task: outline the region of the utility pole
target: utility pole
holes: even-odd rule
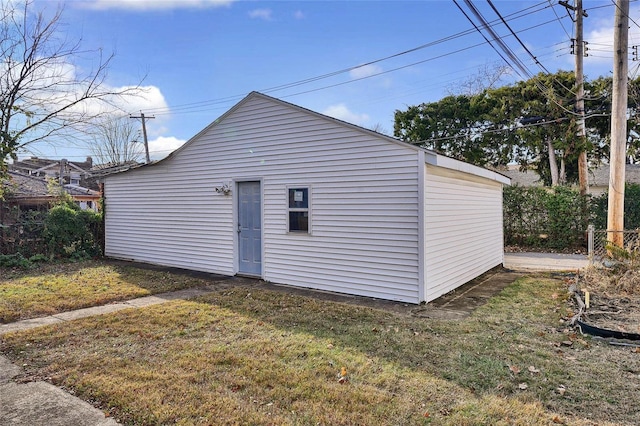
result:
[[[580,147],[580,151],[578,160],[579,186],[581,195],[586,195],[588,188],[588,166],[586,148],[586,129],[584,99],[584,78],[583,67],[584,51],[583,28],[583,17],[587,16],[582,7],[582,0],[575,0],[576,32],[576,61],[575,66],[576,88],[576,108],[579,115],[578,122],[578,135]]]
[[[619,247],[623,247],[624,237],[622,232],[624,228],[624,204],[626,149],[627,129],[627,108],[628,94],[627,90],[628,80],[628,60],[627,56],[628,44],[629,0],[616,0],[614,36],[613,90],[612,97],[610,169],[607,228],[608,232],[607,240]]]
[[[66,170],[67,163],[67,159],[62,159],[60,160],[59,165],[59,183],[61,187],[63,187],[65,183],[64,177]]]
[[[573,7],[564,1],[560,1],[559,4],[570,10],[574,11],[575,31],[575,47],[572,52],[576,55],[575,62],[576,96],[576,111],[578,114],[578,128],[577,135],[579,139],[579,146],[578,169],[580,194],[585,196],[588,191],[588,165],[586,149],[586,130],[584,100],[584,79],[583,64],[585,53],[585,45],[583,33],[583,17],[588,17],[582,6],[582,0],[575,0],[575,4]]]
[[[141,119],[143,132],[144,145],[145,149],[146,159],[146,163],[150,163],[150,156],[149,151],[147,134],[146,127],[146,119],[151,119],[156,118],[152,116],[150,117],[145,117],[144,113],[140,112],[140,116],[130,116],[130,118],[137,119]]]

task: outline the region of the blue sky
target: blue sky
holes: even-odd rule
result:
[[[506,64],[451,0],[373,1],[91,0],[65,1],[63,19],[68,38],[82,38],[82,47],[116,53],[106,83],[115,88],[141,83],[146,89],[145,98],[132,99],[121,106],[127,113],[156,116],[147,122],[151,154],[155,160],[164,157],[221,115],[253,90],[368,128],[377,128],[392,135],[394,111],[464,90],[465,83],[486,69]],[[551,72],[573,69],[575,58],[570,53],[573,24],[566,10],[555,1],[517,1],[493,0],[493,4],[530,52]],[[613,55],[612,38],[615,7],[611,1],[583,0],[588,16],[584,21],[586,39],[589,43],[589,55],[585,60],[585,73],[588,79],[611,73]],[[473,0],[474,4],[498,34],[533,74],[542,71],[485,0]],[[80,160],[91,154],[86,147],[58,140],[29,146],[31,152],[20,153],[22,157],[33,155]],[[630,45],[640,44],[640,2],[631,2]],[[55,11],[58,2],[36,0],[35,7]],[[502,80],[507,83],[521,77],[513,72]],[[637,62],[629,61],[630,75],[635,76]],[[457,0],[461,7],[472,17],[464,0]]]

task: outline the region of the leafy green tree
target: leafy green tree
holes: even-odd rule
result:
[[[578,178],[577,160],[580,152],[586,151],[590,159],[598,161],[608,158],[608,145],[610,129],[611,78],[600,78],[587,83],[585,101],[587,137],[584,141],[577,137],[578,113],[575,109],[575,78],[573,72],[559,71],[554,74],[539,74],[528,80],[497,88],[488,88],[479,93],[446,97],[438,101],[409,107],[406,111],[395,111],[394,135],[405,140],[440,152],[446,155],[482,166],[498,166],[513,162],[536,171],[548,186],[576,182]],[[640,156],[640,124],[636,123],[636,111],[640,111],[640,80],[636,80],[629,86],[638,93],[637,101],[630,101],[631,120],[630,133],[630,152]]]

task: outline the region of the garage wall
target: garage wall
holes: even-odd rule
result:
[[[263,279],[277,283],[414,303],[419,302],[418,213],[418,149],[368,131],[259,94],[252,94],[164,161],[110,177],[106,181],[106,256],[230,275],[237,273],[237,242],[235,210],[236,194],[227,195],[216,193],[214,188],[223,184],[249,180],[261,180],[263,201]],[[311,190],[311,234],[289,233],[287,229],[287,186],[308,186]]]
[[[425,175],[425,198],[424,202],[425,220],[424,234],[425,246],[425,294],[428,302],[454,289],[503,262],[502,183],[465,173],[427,164]]]

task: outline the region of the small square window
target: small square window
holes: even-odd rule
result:
[[[289,232],[309,232],[309,188],[288,188],[288,226]]]

